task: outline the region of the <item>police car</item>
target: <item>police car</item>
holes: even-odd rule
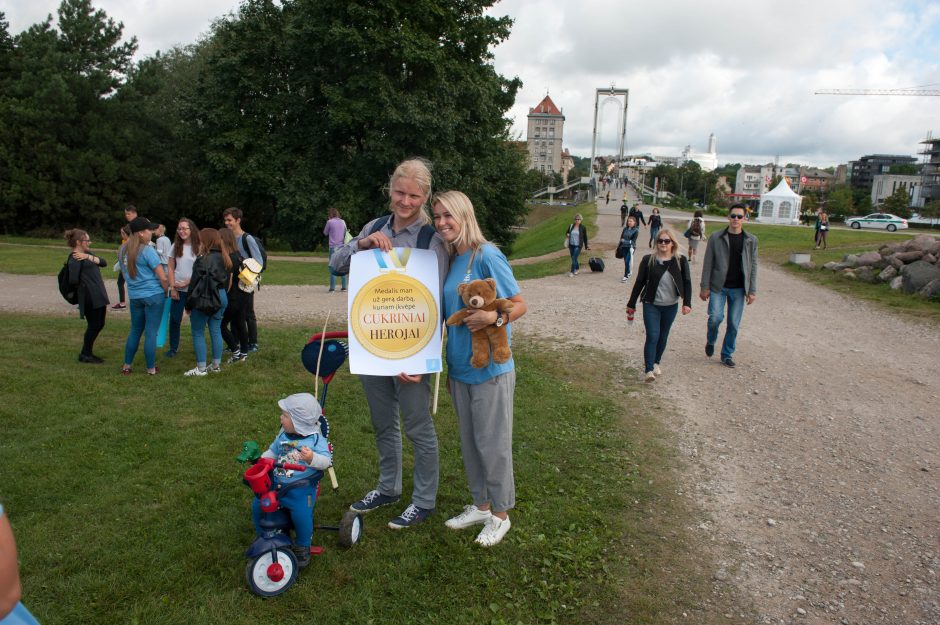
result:
[[[875,213],[862,217],[850,217],[845,219],[845,224],[855,229],[866,228],[884,229],[890,232],[893,232],[899,229],[906,229],[909,227],[907,221],[893,214],[881,213]]]

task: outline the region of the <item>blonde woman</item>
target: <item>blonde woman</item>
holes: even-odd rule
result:
[[[669,333],[678,311],[680,299],[682,303],[682,315],[690,314],[692,292],[690,268],[686,258],[678,254],[679,246],[675,235],[670,229],[662,229],[657,236],[655,253],[646,255],[639,264],[638,275],[630,296],[626,309],[628,319],[633,317],[637,300],[642,296],[643,308],[643,319],[646,335],[644,350],[645,380],[652,383],[662,373],[660,362],[666,347]]]
[[[133,360],[139,347],[140,339],[144,335],[144,350],[147,372],[150,376],[158,373],[155,365],[156,351],[156,337],[162,317],[163,305],[168,286],[168,277],[164,272],[157,252],[149,245],[156,225],[151,223],[147,218],[137,216],[129,222],[130,235],[120,254],[119,263],[121,271],[124,276],[130,301],[131,327],[126,343],[122,375],[130,375]]]
[[[461,284],[472,280],[491,278],[496,282],[498,297],[511,299],[514,306],[509,313],[478,311],[468,316],[463,325],[449,326],[446,353],[448,368],[448,388],[453,400],[459,423],[463,460],[473,503],[445,523],[452,530],[483,524],[475,542],[485,547],[499,543],[512,526],[507,512],[515,506],[515,493],[512,454],[512,431],[515,376],[513,359],[501,364],[492,361],[482,369],[471,366],[471,333],[491,325],[505,326],[510,337],[511,324],[526,313],[527,307],[506,257],[497,247],[485,239],[477,222],[472,203],[466,195],[457,190],[437,194],[431,204],[435,227],[448,245],[452,259],[443,292],[444,317],[448,317],[465,306],[456,288]]]
[[[70,229],[65,232],[65,239],[72,251],[67,259],[69,284],[78,288],[78,303],[80,317],[86,320],[87,327],[84,336],[83,348],[78,357],[79,362],[93,364],[102,364],[104,360],[93,353],[94,342],[104,326],[109,299],[99,268],[107,266],[106,260],[90,251],[91,238],[86,231],[79,229]]]
[[[438,440],[430,412],[430,384],[428,375],[413,375],[403,372],[394,377],[361,375],[360,379],[369,405],[379,459],[379,477],[376,487],[350,506],[352,510],[364,513],[398,502],[402,491],[402,456],[401,421],[414,450],[413,494],[411,502],[400,515],[388,522],[391,529],[405,529],[421,523],[435,510],[439,479]],[[338,275],[348,275],[351,254],[370,249],[388,251],[395,247],[428,249],[437,255],[440,285],[447,274],[449,258],[444,241],[430,224],[426,208],[432,187],[430,164],[425,160],[415,158],[400,163],[391,175],[388,186],[390,214],[371,221],[364,226],[358,235],[334,252],[330,261],[330,269]]]

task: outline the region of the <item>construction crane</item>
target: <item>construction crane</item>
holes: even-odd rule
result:
[[[825,89],[816,91],[814,95],[874,95],[897,96],[940,96],[940,90],[916,89]]]

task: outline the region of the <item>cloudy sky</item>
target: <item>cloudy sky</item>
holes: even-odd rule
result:
[[[515,19],[511,37],[494,51],[496,70],[507,76],[517,76],[525,83],[510,114],[516,135],[524,139],[527,112],[548,93],[566,116],[564,145],[577,155],[591,156],[595,89],[614,85],[630,90],[627,129],[627,152],[677,156],[685,145],[704,152],[710,132],[717,135],[719,162],[763,163],[774,160],[829,166],[872,153],[916,154],[928,130],[940,136],[940,97],[842,96],[813,95],[818,88],[940,88],[940,3],[926,0],[793,0],[786,2],[723,0],[662,0],[658,2],[627,2],[623,0],[502,0],[490,12]],[[237,8],[237,0],[97,0],[94,5],[125,24],[125,33],[138,36],[141,55],[192,41],[207,31],[212,19]],[[4,9],[14,34],[54,12],[59,0],[5,0]],[[605,104],[598,126],[598,154],[614,153],[617,148],[617,105]]]

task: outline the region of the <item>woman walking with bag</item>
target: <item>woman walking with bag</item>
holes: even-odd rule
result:
[[[634,316],[637,299],[642,296],[643,308],[643,319],[646,335],[644,350],[645,380],[652,383],[661,372],[660,363],[666,347],[669,333],[676,316],[681,298],[683,316],[691,312],[691,296],[692,292],[690,268],[685,256],[677,255],[679,247],[676,238],[670,230],[662,230],[656,240],[657,248],[655,253],[647,255],[642,259],[637,278],[626,307],[628,320]]]
[[[575,215],[573,223],[567,229],[565,242],[571,257],[571,269],[569,277],[579,274],[579,265],[578,258],[581,252],[582,248],[589,250],[587,231],[582,222],[582,215],[579,213]]]
[[[90,237],[84,230],[73,229],[65,232],[65,238],[72,251],[67,261],[69,284],[77,287],[79,312],[81,318],[85,319],[87,326],[84,336],[83,347],[78,357],[80,363],[100,364],[105,362],[93,353],[94,342],[104,327],[109,298],[99,269],[108,265],[104,259],[90,252]]]
[[[689,256],[689,262],[694,264],[695,255],[700,242],[705,239],[705,223],[702,210],[695,210],[693,217],[689,222],[684,235],[687,239]]]
[[[650,230],[650,235],[648,247],[652,248],[655,240],[659,232],[662,228],[662,220],[659,208],[654,207],[649,218],[648,223]]]
[[[633,261],[639,229],[637,226],[637,221],[635,217],[631,216],[627,218],[627,225],[622,232],[618,248],[617,255],[624,260],[625,269],[621,282],[626,283],[631,276]]]
[[[232,259],[221,251],[221,240],[219,231],[213,228],[205,228],[199,232],[202,253],[194,263],[188,298],[185,306],[191,315],[191,331],[196,359],[196,367],[185,372],[184,376],[205,376],[210,371],[219,372],[223,347],[221,331],[221,323],[227,303],[227,290],[229,285]],[[205,339],[205,329],[208,324],[210,334],[212,354],[211,364],[207,364],[207,351]]]
[[[141,336],[144,336],[144,350],[147,373],[154,376],[158,372],[155,365],[156,351],[156,336],[161,322],[165,295],[168,287],[168,279],[163,270],[157,253],[150,244],[155,226],[144,217],[136,217],[129,223],[130,235],[120,253],[119,264],[125,280],[130,301],[131,327],[125,346],[124,364],[121,373],[128,376],[131,372],[131,366],[139,346]]]
[[[471,365],[471,333],[489,326],[506,327],[509,335],[509,324],[524,315],[527,309],[506,257],[484,238],[477,222],[472,204],[466,195],[458,191],[448,191],[435,196],[432,205],[435,226],[448,245],[452,259],[442,293],[445,319],[465,306],[457,287],[473,280],[492,278],[496,281],[497,297],[511,299],[514,308],[508,313],[480,311],[469,315],[462,325],[448,326],[447,354],[448,376],[447,387],[453,400],[459,423],[463,459],[473,503],[444,524],[456,530],[482,524],[483,528],[475,539],[476,543],[486,547],[499,543],[511,527],[507,512],[515,506],[515,491],[512,458],[512,433],[515,378],[514,362],[496,363],[491,360],[484,368],[476,368]]]

